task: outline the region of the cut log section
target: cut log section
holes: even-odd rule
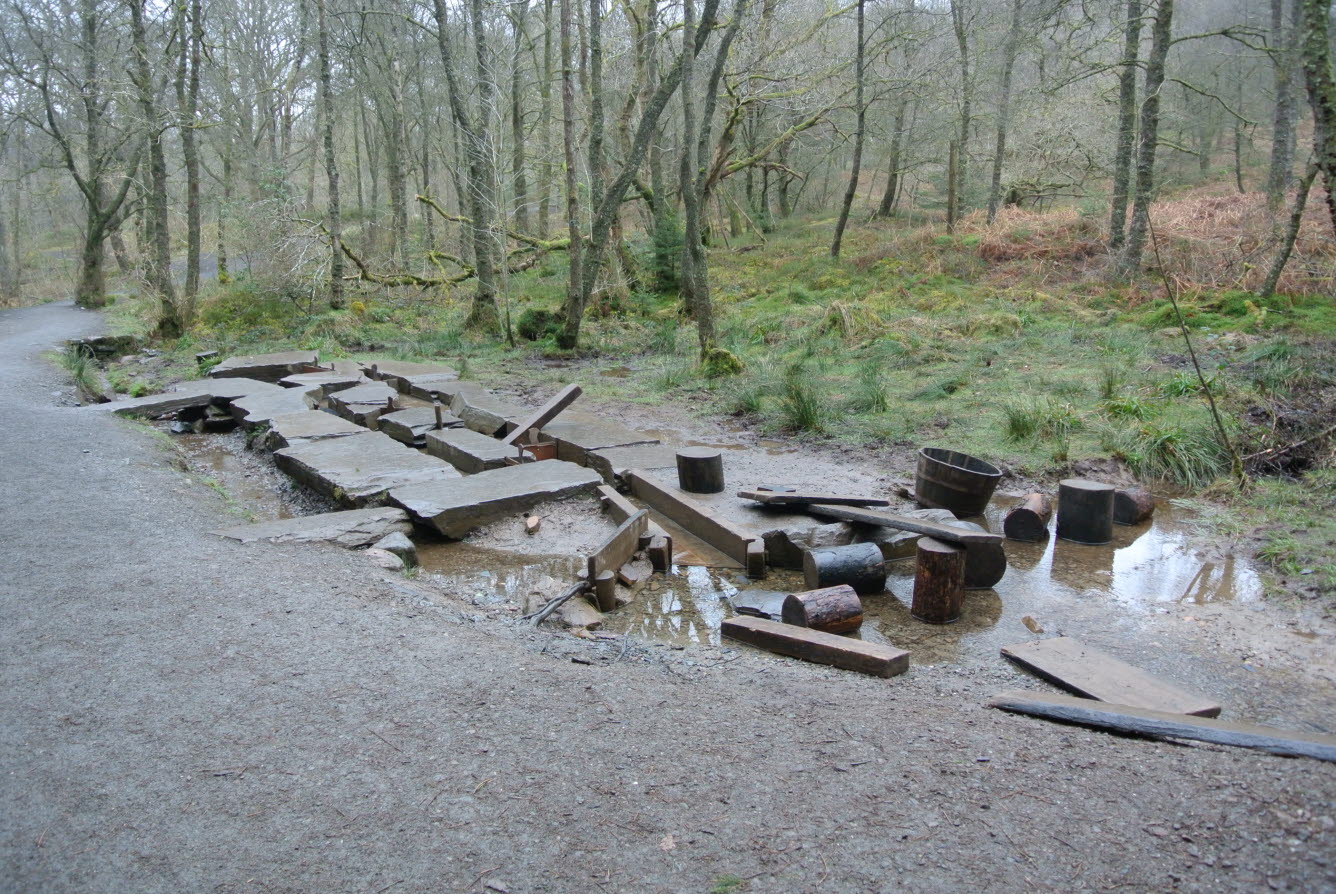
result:
[[[804,583],[810,591],[846,584],[863,596],[885,591],[886,571],[885,562],[879,547],[870,543],[857,543],[844,546],[806,551],[803,558]]]
[[[1145,709],[1215,718],[1223,707],[1207,697],[1188,691],[1069,637],[1055,637],[1037,641],[1002,647],[1000,654],[1044,679],[1088,698]]]
[[[616,575],[611,571],[603,571],[594,578],[594,592],[599,610],[604,612],[613,611],[616,607]]]
[[[1007,538],[1020,541],[1039,541],[1047,539],[1049,535],[1048,525],[1053,514],[1053,504],[1048,496],[1040,493],[1032,493],[1024,497],[1021,503],[1010,510],[1004,519],[1003,530]]]
[[[966,557],[964,549],[956,545],[944,543],[928,537],[921,537],[917,546],[915,580],[911,610],[912,617],[927,623],[940,624],[952,623],[959,619],[963,603],[963,582]]]
[[[724,476],[722,454],[720,449],[704,447],[692,447],[677,451],[676,457],[679,485],[682,490],[691,493],[709,494],[722,492],[724,488]]]
[[[737,496],[742,499],[751,500],[765,505],[784,506],[834,505],[862,507],[875,506],[890,506],[889,500],[881,498],[790,490],[770,489],[763,486],[756,489],[738,491]]]
[[[1115,488],[1108,484],[1081,479],[1067,479],[1060,482],[1059,487],[1057,534],[1059,538],[1079,543],[1094,545],[1106,544],[1112,540],[1113,510]]]
[[[1069,696],[1016,690],[1002,693],[989,700],[986,705],[1006,711],[1151,737],[1195,740],[1230,746],[1251,748],[1281,755],[1308,757],[1326,761],[1336,761],[1336,736],[1286,731],[1257,725],[1231,722],[1106,703]]]
[[[1155,505],[1154,498],[1147,492],[1141,489],[1116,489],[1114,496],[1113,520],[1115,524],[1126,526],[1136,525],[1148,520],[1153,516]]]
[[[659,571],[667,571],[671,569],[672,561],[672,538],[665,533],[652,536],[646,552],[653,568]]]
[[[873,643],[759,618],[740,616],[723,620],[720,630],[723,636],[791,657],[881,677],[889,677],[903,673],[908,667],[908,652],[889,646]]]
[[[863,609],[861,600],[855,590],[846,584],[832,587],[787,595],[783,602],[781,616],[784,623],[831,633],[848,633],[861,627],[863,620]]]

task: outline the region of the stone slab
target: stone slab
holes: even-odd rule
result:
[[[266,438],[266,445],[272,452],[297,443],[334,437],[343,437],[364,433],[366,429],[331,413],[309,409],[305,411],[275,416],[269,420],[270,430]]]
[[[451,376],[458,379],[458,371],[446,364],[395,360],[381,360],[383,361],[363,362],[362,366],[370,377],[386,382],[406,394],[410,384],[407,379],[419,376]],[[371,372],[374,365],[375,373]]]
[[[226,404],[239,397],[249,394],[282,391],[278,386],[251,379],[236,378],[225,380],[194,380],[181,383],[169,392],[96,405],[98,409],[110,411],[120,415],[153,418],[184,409],[205,407],[211,404]]]
[[[283,471],[306,486],[345,505],[357,507],[382,503],[390,489],[408,484],[431,482],[449,483],[448,479],[459,478],[459,472],[440,460],[420,453],[378,432],[365,432],[345,437],[329,438],[295,444],[274,453],[275,464]]]
[[[426,433],[436,430],[435,410],[431,407],[413,407],[391,413],[382,413],[377,420],[377,429],[396,440],[414,447],[424,447]],[[443,410],[442,415],[443,430],[459,427],[462,423],[458,418]]]
[[[442,366],[437,368],[437,372],[423,372],[389,376],[385,377],[384,381],[396,388],[402,393],[411,394],[415,387],[419,387],[424,391],[429,391],[430,387],[445,385],[452,381],[458,381],[458,372],[448,367]]]
[[[369,382],[331,394],[328,401],[330,408],[344,418],[361,425],[374,429],[379,416],[388,409],[387,404],[389,400],[397,397],[399,392],[382,382]]]
[[[269,354],[231,357],[224,360],[210,370],[207,376],[215,378],[244,377],[274,383],[291,374],[305,371],[307,367],[319,365],[318,353],[314,351],[289,351]]]
[[[541,433],[544,439],[556,442],[558,459],[583,465],[587,463],[587,453],[591,450],[603,450],[611,448],[659,444],[658,439],[639,433],[617,423],[599,420],[567,419],[555,421],[543,427]]]
[[[351,374],[336,372],[294,373],[279,380],[279,384],[285,387],[298,389],[307,394],[315,394],[322,398],[337,391],[348,389],[371,381],[359,372]]]
[[[493,436],[507,433],[515,427],[518,421],[528,416],[530,411],[502,399],[488,392],[470,389],[457,392],[451,401],[451,413],[462,420],[465,427],[486,435]]]
[[[273,392],[263,392],[241,396],[231,402],[231,411],[233,416],[239,423],[247,425],[266,425],[276,416],[302,412],[312,408],[307,396],[299,389],[281,388]]]
[[[404,508],[419,521],[430,525],[447,537],[460,538],[473,528],[502,517],[527,512],[540,503],[559,500],[594,491],[602,479],[590,470],[557,459],[489,470],[455,480],[432,481],[396,487],[389,492],[391,502]]]
[[[471,474],[504,467],[508,458],[517,457],[519,452],[516,448],[503,444],[497,439],[466,428],[457,427],[441,431],[431,431],[424,436],[426,452],[450,464],[464,473]]]
[[[662,473],[669,471],[674,475],[676,468],[676,449],[659,444],[591,449],[587,451],[585,464],[600,473],[606,482],[616,487],[628,487],[626,473],[633,469]]]
[[[406,512],[398,507],[374,507],[363,509],[338,511],[297,518],[251,524],[213,531],[215,535],[246,543],[262,541],[277,543],[310,542],[330,542],[346,548],[360,548],[376,543],[391,534],[406,535],[413,528]]]
[[[454,396],[460,389],[461,384],[456,376],[432,375],[420,375],[407,378],[408,384],[407,393],[413,397],[430,401],[440,401],[448,408]],[[466,387],[477,387],[466,383]]]

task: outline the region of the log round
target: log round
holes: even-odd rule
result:
[[[861,596],[885,591],[886,571],[884,559],[879,547],[872,543],[856,543],[851,545],[807,551],[803,556],[803,565],[805,584],[810,591],[844,584],[849,585]]]
[[[606,612],[614,610],[616,606],[616,577],[612,571],[603,571],[594,579],[594,593],[599,610]]]
[[[1040,493],[1033,493],[1028,495],[1005,516],[1003,527],[1005,536],[1010,539],[1022,541],[1040,541],[1049,537],[1048,525],[1053,513],[1052,503],[1048,496]]]
[[[988,543],[972,543],[965,546],[965,563],[963,585],[966,590],[991,588],[1001,580],[1008,567],[1008,560],[1002,541]],[[987,531],[979,523],[964,521],[949,522],[952,527],[978,531]]]
[[[706,494],[723,492],[725,486],[722,453],[719,449],[704,447],[693,447],[676,451],[676,462],[680,487],[683,491]]]
[[[858,629],[863,621],[863,610],[861,600],[855,590],[846,584],[826,588],[791,594],[786,597],[782,605],[781,618],[784,623],[831,633],[845,633]]]
[[[1113,512],[1115,488],[1108,484],[1080,479],[1068,479],[1060,482],[1057,528],[1058,538],[1079,543],[1095,545],[1109,543],[1112,539]]]
[[[963,602],[963,583],[966,557],[964,548],[923,536],[918,543],[911,615],[918,620],[935,624],[949,624],[959,619]]]
[[[1119,489],[1115,492],[1114,501],[1114,523],[1127,526],[1136,525],[1148,520],[1153,516],[1155,505],[1153,497],[1147,492],[1141,489]]]

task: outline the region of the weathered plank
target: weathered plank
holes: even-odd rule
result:
[[[745,568],[750,568],[755,559],[749,559],[749,544],[758,539],[713,515],[691,497],[637,471],[628,472],[634,495],[644,503],[737,562]]]
[[[724,636],[781,654],[812,662],[882,677],[889,677],[903,673],[908,668],[908,652],[891,647],[755,617],[739,616],[722,621],[721,632]]]
[[[1014,690],[1001,693],[988,701],[986,705],[1005,711],[1158,738],[1187,739],[1237,747],[1245,747],[1288,756],[1304,756],[1326,761],[1336,761],[1336,737],[1332,736],[1282,730],[1258,725],[1232,722],[1094,701],[1071,696]]]
[[[588,558],[589,580],[595,580],[605,571],[614,572],[633,557],[638,547],[640,537],[646,530],[648,523],[648,511],[642,509],[627,518]]]
[[[613,519],[616,523],[620,524],[640,510],[623,495],[610,486],[600,485],[596,492],[603,504],[605,510]]]
[[[1164,712],[1213,717],[1220,713],[1221,705],[1204,696],[1186,690],[1069,637],[1053,637],[1046,639],[1002,647],[1000,654],[1045,679],[1083,696],[1101,701]]]
[[[517,425],[518,426],[501,440],[506,444],[514,444],[532,429],[539,429],[548,424],[583,393],[581,387],[576,384],[569,384],[541,407]]]
[[[814,492],[786,491],[762,489],[738,491],[737,496],[766,505],[787,506],[828,505],[837,505],[863,507],[872,506],[890,506],[890,500],[879,498]]]
[[[995,533],[958,528],[949,525],[887,512],[851,507],[824,505],[809,505],[802,507],[810,514],[853,522],[888,527],[925,535],[947,542],[965,544],[1002,543],[1003,537]]]

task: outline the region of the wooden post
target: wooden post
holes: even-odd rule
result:
[[[615,593],[616,587],[616,575],[611,571],[603,571],[596,576],[594,583],[594,591],[598,608],[603,612],[613,611],[616,607]]]
[[[1010,539],[1022,541],[1038,541],[1046,539],[1049,535],[1048,527],[1053,511],[1052,503],[1048,496],[1040,493],[1032,493],[1027,496],[1006,515],[1003,526],[1005,535]]]
[[[1108,484],[1080,479],[1069,479],[1060,481],[1057,529],[1058,538],[1080,543],[1096,545],[1108,543],[1112,540],[1113,512],[1115,488]]]
[[[765,578],[767,574],[766,550],[762,540],[756,539],[747,544],[746,553],[745,573],[751,580],[760,580]]]
[[[921,537],[918,543],[914,590],[911,611],[912,616],[927,623],[946,624],[958,620],[963,602],[963,583],[965,559],[965,549],[927,537]]]
[[[647,550],[647,554],[653,568],[659,571],[669,571],[672,563],[672,538],[665,534],[660,534],[652,537]]]
[[[847,584],[832,587],[791,594],[786,597],[782,605],[781,616],[784,623],[834,633],[845,633],[858,629],[863,621],[863,608],[858,594]]]
[[[372,363],[370,368],[371,374],[371,379],[379,380],[380,376],[377,363]]]
[[[1146,491],[1137,488],[1116,490],[1114,497],[1113,520],[1115,524],[1128,526],[1139,524],[1152,518],[1155,506],[1153,497]]]
[[[434,426],[436,430],[442,430],[444,426],[443,421],[443,407],[439,401],[435,401],[433,404],[434,418]]]
[[[722,452],[715,448],[693,447],[677,451],[676,460],[680,489],[692,493],[718,493],[724,491],[724,478]]]
[[[856,543],[850,545],[809,551],[804,554],[803,565],[805,584],[809,590],[825,588],[843,584],[849,585],[858,593],[865,596],[885,591],[886,567],[880,548],[873,543]]]

